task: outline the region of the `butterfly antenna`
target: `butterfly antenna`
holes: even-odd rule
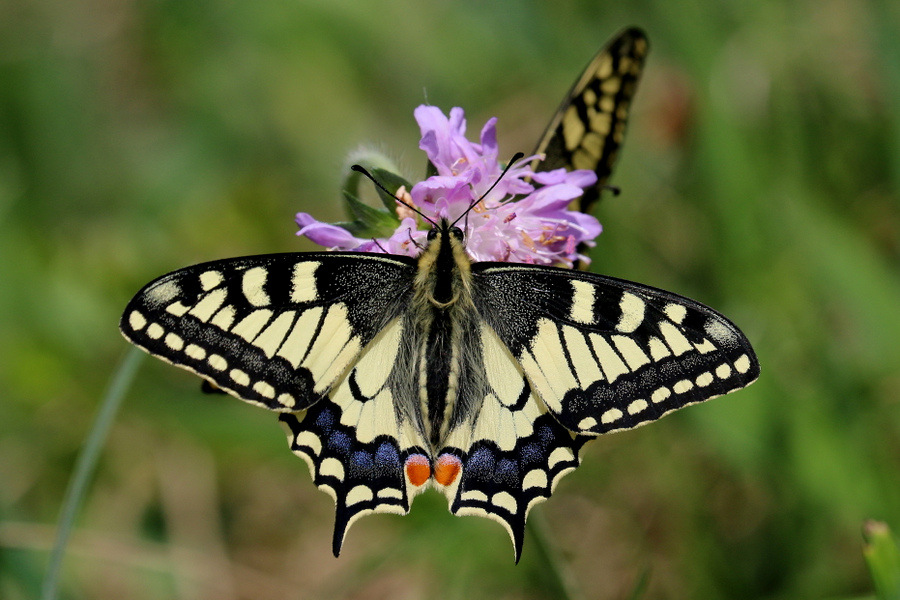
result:
[[[453,226],[462,219],[467,216],[470,211],[476,206],[494,189],[516,162],[517,162],[524,157],[524,153],[520,152],[516,152],[508,163],[500,175],[487,191],[476,200],[472,202],[465,212],[460,215],[452,224]]]
[[[423,213],[414,206],[397,197],[394,192],[390,191],[381,183],[367,170],[359,164],[355,164],[350,167],[352,170],[362,174],[375,184],[378,188],[393,198],[399,203],[409,208],[433,226],[437,226],[436,222]]]

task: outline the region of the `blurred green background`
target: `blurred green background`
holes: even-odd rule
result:
[[[236,255],[313,249],[294,235],[293,213],[306,210],[327,221],[341,218],[338,192],[347,153],[365,142],[398,158],[411,179],[425,170],[412,108],[426,100],[442,108],[465,107],[473,138],[487,117],[499,116],[501,153],[528,152],[581,67],[607,39],[626,24],[644,27],[653,45],[614,182],[624,190],[595,211],[606,228],[594,252],[593,270],[673,290],[712,305],[736,321],[756,346],[764,373],[754,386],[631,432],[607,436],[588,448],[582,468],[562,481],[552,501],[534,509],[554,550],[549,560],[530,531],[521,564],[514,567],[507,533],[490,520],[452,517],[435,492],[418,497],[410,515],[368,517],[352,527],[339,560],[330,555],[332,500],[312,486],[305,463],[290,454],[274,416],[230,398],[200,395],[197,378],[154,360],[145,360],[112,431],[65,560],[62,587],[65,598],[256,598],[556,598],[559,573],[585,598],[626,598],[645,580],[644,598],[862,598],[873,590],[861,552],[861,522],[872,517],[900,526],[900,3],[858,0],[593,2],[572,0],[353,2],[194,0],[15,0],[0,9],[0,598],[37,596],[66,483],[108,381],[128,349],[116,328],[121,309],[142,284],[163,273],[195,262]]]

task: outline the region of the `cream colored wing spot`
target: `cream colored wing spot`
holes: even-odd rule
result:
[[[489,386],[502,404],[507,407],[515,405],[522,393],[525,385],[522,373],[505,344],[500,339],[491,327],[482,321],[480,327],[483,360]]]
[[[242,292],[249,303],[253,306],[260,307],[267,306],[271,303],[269,297],[264,290],[264,286],[266,282],[268,271],[265,267],[257,266],[246,270],[243,275],[242,280]]]
[[[204,322],[208,322],[215,312],[219,310],[226,298],[227,292],[226,288],[219,288],[210,292],[203,297],[188,313],[192,316]]]
[[[632,371],[636,371],[645,365],[650,363],[650,359],[641,349],[635,341],[630,337],[614,335],[610,338],[618,351],[624,359],[628,366]]]
[[[646,409],[648,405],[647,401],[643,399],[639,399],[631,402],[627,407],[627,411],[630,415],[634,415],[639,413]]]
[[[547,474],[543,469],[533,469],[524,476],[522,487],[525,490],[536,487],[542,488],[546,487],[548,483]]]
[[[296,315],[295,311],[287,311],[278,315],[258,336],[253,339],[253,345],[259,348],[265,353],[268,358],[272,358],[281,346],[292,326]]]
[[[686,308],[680,304],[668,303],[663,310],[664,314],[676,324],[681,324],[686,316],[687,312]]]
[[[371,501],[374,497],[372,489],[364,485],[357,485],[348,492],[346,498],[346,505],[349,506],[363,502]]]
[[[572,327],[563,326],[563,334],[569,355],[580,387],[585,388],[602,379],[603,375],[584,334]]]
[[[613,408],[604,412],[601,416],[601,423],[605,424],[609,424],[614,422],[622,418],[623,414],[621,410]]]
[[[147,328],[147,336],[152,339],[160,339],[166,331],[157,323],[151,323]]]
[[[322,443],[319,436],[310,431],[301,431],[295,435],[295,444],[299,446],[304,446],[310,448],[317,457],[321,453],[322,447]],[[341,466],[341,478],[343,478],[343,472]]]
[[[538,359],[537,363],[546,377],[547,382],[556,398],[562,398],[568,390],[578,387],[575,376],[570,369],[561,343],[559,330],[556,324],[548,319],[541,319],[538,323],[538,331],[531,343],[531,353]]]
[[[503,491],[494,494],[491,498],[491,503],[494,505],[509,511],[511,513],[516,514],[518,507],[515,498],[507,492]]]
[[[548,468],[553,469],[558,463],[572,460],[575,456],[571,449],[564,447],[559,447],[553,450],[548,458],[547,463]]]
[[[181,337],[174,333],[170,332],[165,336],[164,342],[171,350],[176,351],[181,351],[184,346],[184,342]]]
[[[464,492],[461,496],[461,500],[465,501],[488,502],[488,497],[484,492],[477,490],[472,490]]]
[[[208,357],[207,361],[211,368],[219,371],[223,371],[227,369],[228,365],[227,361],[221,356],[217,354],[213,354]]]
[[[702,354],[706,354],[717,350],[716,346],[708,339],[705,337],[701,343],[694,343],[695,349]]]
[[[200,281],[202,289],[207,292],[219,286],[224,280],[224,279],[220,271],[211,270],[205,272],[200,275]]]
[[[303,312],[294,324],[285,341],[276,354],[289,362],[296,369],[305,355],[314,335],[323,311],[323,307],[319,306]]]
[[[586,131],[585,126],[581,119],[575,106],[570,106],[566,111],[562,121],[563,126],[562,130],[567,150],[571,152],[578,147]]]
[[[589,337],[606,379],[611,383],[617,378],[630,372],[629,369],[616,352],[602,336],[591,333]]]
[[[402,490],[395,488],[383,488],[377,492],[377,497],[382,498],[389,498],[401,500],[403,499],[403,494]]]
[[[675,393],[682,394],[687,392],[694,388],[694,384],[690,381],[686,379],[677,382],[671,387]]]
[[[667,345],[675,356],[679,356],[694,349],[693,346],[681,332],[671,323],[667,322],[660,322],[659,328]]]
[[[230,371],[229,375],[231,379],[237,383],[242,386],[249,386],[251,379],[247,373],[239,369],[234,368]]]
[[[234,322],[236,314],[235,308],[231,305],[227,305],[218,310],[209,322],[214,325],[225,331],[230,329]]]
[[[330,457],[323,459],[319,467],[319,473],[324,476],[334,477],[340,481],[343,481],[345,476],[343,464],[335,458]]]
[[[597,421],[592,417],[586,417],[579,422],[577,426],[579,431],[586,431],[591,429],[597,425]]]
[[[266,309],[258,309],[248,315],[235,325],[231,332],[249,342],[252,342],[259,334],[262,329],[267,325],[273,314],[272,310]]]
[[[705,387],[709,385],[713,382],[714,378],[712,374],[713,373],[707,372],[700,373],[695,380],[696,385],[699,387]]]
[[[632,333],[640,326],[644,319],[646,310],[646,304],[640,297],[628,292],[624,292],[620,300],[620,318],[616,325],[616,329],[623,333]]]
[[[659,338],[651,336],[648,341],[650,355],[653,360],[657,362],[672,355],[668,347]]]
[[[185,354],[189,357],[195,360],[202,360],[206,358],[207,354],[206,350],[199,346],[195,344],[188,344],[185,350]]]
[[[129,325],[134,331],[138,331],[142,329],[147,323],[146,319],[139,311],[133,310],[129,316]]]
[[[288,408],[293,408],[296,404],[296,400],[292,394],[286,393],[281,393],[277,398],[277,402],[284,406]]]
[[[572,278],[571,282],[573,297],[570,309],[569,318],[573,321],[584,324],[589,324],[593,323],[595,319],[594,314],[595,288],[592,284]]]
[[[734,362],[735,369],[741,374],[746,373],[749,369],[751,364],[748,355],[744,354],[736,360]]]
[[[170,304],[166,307],[166,311],[171,314],[175,316],[180,317],[187,313],[190,307],[186,306],[179,301],[175,301]]]
[[[263,381],[257,381],[252,388],[255,392],[268,399],[274,399],[275,395],[275,388],[268,383]]]
[[[652,402],[657,403],[663,402],[671,396],[671,390],[664,386],[657,389],[651,394],[651,398]]]
[[[311,302],[317,299],[318,295],[315,274],[321,263],[313,261],[303,261],[295,264],[292,275],[291,301],[295,303],[302,303]]]
[[[722,379],[727,379],[732,373],[731,367],[727,364],[723,363],[716,368],[715,372],[716,376]]]

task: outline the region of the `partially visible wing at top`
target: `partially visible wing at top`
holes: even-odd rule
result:
[[[570,91],[551,121],[536,148],[534,153],[545,153],[545,161],[533,163],[533,168],[538,171],[547,171],[560,168],[594,170],[598,177],[597,187],[586,191],[572,209],[587,212],[598,198],[601,187],[608,181],[622,142],[630,107],[649,47],[645,34],[638,28],[628,28],[620,33],[594,57]]]
[[[557,268],[497,263],[473,264],[474,298],[480,313],[519,362],[537,394],[566,429],[582,435],[594,435],[636,427],[685,406],[719,396],[750,384],[759,376],[759,363],[748,340],[736,326],[712,309],[687,298],[647,286],[600,275]]]
[[[416,262],[404,257],[355,253],[308,253],[300,254],[278,254],[222,260],[188,267],[168,274],[148,284],[129,302],[119,326],[126,338],[149,353],[198,374],[216,386],[246,401],[282,412],[303,409],[323,397],[346,368],[385,325],[408,304]]]

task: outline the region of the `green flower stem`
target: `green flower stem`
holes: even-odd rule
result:
[[[79,455],[63,501],[56,538],[51,554],[42,589],[41,600],[56,600],[58,592],[58,581],[62,562],[75,520],[79,512],[88,485],[95,471],[100,452],[106,440],[109,430],[124,397],[129,388],[144,354],[139,348],[132,347],[113,375],[98,411],[91,429]]]

